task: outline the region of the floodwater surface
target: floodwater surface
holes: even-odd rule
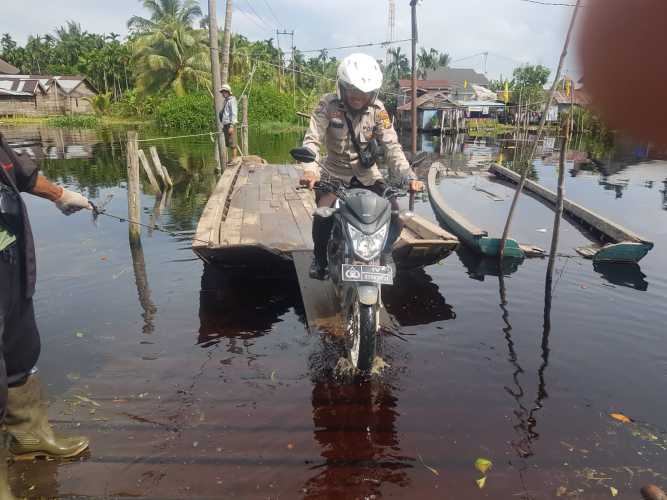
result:
[[[667,297],[667,164],[637,154],[612,172],[568,166],[567,195],[652,240],[657,245],[638,266],[596,265],[575,255],[574,247],[589,242],[575,227],[565,222],[552,297],[545,297],[546,259],[528,260],[503,271],[463,249],[437,265],[401,277],[385,294],[386,307],[398,326],[398,335],[383,335],[381,353],[388,366],[380,376],[361,384],[335,378],[336,344],[326,334],[308,333],[298,283],[289,279],[263,281],[207,269],[191,252],[189,239],[216,180],[212,143],[207,138],[153,143],[175,182],[173,191],[160,198],[144,185],[143,217],[168,232],[142,230],[142,245],[129,247],[127,225],[101,216],[94,225],[88,213],[65,218],[47,201],[27,197],[37,244],[39,275],[36,308],[44,345],[39,368],[48,390],[50,414],[60,432],[87,434],[92,440],[90,454],[79,461],[11,464],[10,481],[16,496],[32,498],[505,498],[639,498],[639,488],[647,482],[667,486],[667,403],[665,399]],[[70,132],[31,128],[4,128],[11,143],[36,157],[47,176],[104,203],[110,214],[126,215],[124,131]],[[444,146],[444,165],[467,171],[464,177],[443,177],[439,186],[449,201],[482,227],[502,224],[510,189],[474,171],[501,153],[501,141],[458,139]],[[522,197],[513,235],[522,242],[548,247],[554,214],[532,198]],[[289,149],[300,142],[299,136],[253,135],[251,149],[274,162],[287,161]],[[535,165],[535,179],[553,189],[556,168],[546,153]],[[427,198],[418,201],[417,212],[435,220]],[[474,465],[479,457],[493,462],[484,477]],[[626,414],[634,422],[620,423],[610,413]]]

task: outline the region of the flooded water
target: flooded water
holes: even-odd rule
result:
[[[87,214],[63,218],[48,201],[28,199],[38,250],[39,278],[36,307],[44,345],[39,367],[48,387],[50,414],[61,432],[86,434],[92,438],[91,455],[74,463],[37,462],[10,466],[10,478],[15,494],[32,498],[526,498],[610,498],[639,499],[639,488],[647,482],[667,486],[667,409],[664,392],[667,358],[665,343],[667,280],[667,163],[647,160],[645,151],[606,151],[604,166],[593,168],[570,164],[566,195],[654,241],[656,246],[638,266],[601,266],[577,257],[573,248],[589,242],[574,226],[564,223],[551,307],[545,308],[545,259],[529,260],[503,271],[463,250],[437,265],[401,277],[385,295],[387,309],[399,325],[400,337],[387,335],[382,338],[382,355],[389,367],[373,381],[354,385],[333,376],[337,353],[326,335],[308,334],[298,284],[293,280],[257,281],[251,276],[226,276],[195,259],[188,241],[216,180],[212,142],[206,137],[153,143],[175,182],[173,193],[161,200],[144,185],[144,222],[154,221],[171,234],[143,229],[141,246],[129,248],[127,225],[102,216],[95,226]],[[36,158],[49,178],[82,191],[98,202],[111,198],[106,211],[122,217],[126,212],[124,131],[66,132],[33,128],[4,128],[10,141]],[[475,172],[506,149],[501,140],[460,138],[441,144],[424,139],[424,150],[444,151],[443,164],[463,175],[441,180],[443,195],[477,224],[500,233],[510,188]],[[512,235],[518,240],[548,248],[554,214],[534,199],[523,196]],[[285,162],[300,136],[251,136],[251,150],[274,162]],[[555,186],[554,157],[547,144],[533,174],[547,187]],[[474,463],[480,457],[494,462],[481,489]],[[428,200],[421,199],[416,211],[434,220]],[[635,420],[625,425],[609,417],[617,411]]]

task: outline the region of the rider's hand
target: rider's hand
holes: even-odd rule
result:
[[[92,209],[92,206],[86,197],[78,193],[64,189],[61,195],[55,202],[57,207],[64,215],[70,215],[83,209]]]
[[[301,186],[307,187],[310,191],[314,188],[315,184],[317,181],[317,179],[314,174],[310,173],[311,172],[306,172],[300,180],[299,182]]]
[[[409,184],[409,191],[414,192],[420,192],[424,190],[424,183],[418,180],[411,180]]]

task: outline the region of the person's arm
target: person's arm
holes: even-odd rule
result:
[[[404,182],[408,183],[410,191],[421,191],[424,185],[419,181],[406,158],[399,141],[398,136],[392,125],[388,112],[381,103],[380,108],[376,113],[376,133],[385,150],[385,161],[390,171]]]
[[[304,179],[308,181],[308,186],[312,188],[314,184],[320,176],[320,168],[317,162],[320,160],[320,148],[324,139],[329,123],[328,107],[330,102],[323,98],[311,116],[309,127],[305,135],[302,145],[310,150],[316,156],[316,162],[313,162],[304,164]]]
[[[58,209],[66,215],[70,215],[83,209],[93,209],[87,198],[80,194],[61,187],[51,182],[41,175],[38,175],[34,185],[28,192],[36,196],[47,199],[55,203]]]
[[[234,128],[235,128],[238,122],[238,105],[237,101],[235,97],[231,97],[230,100],[230,125]]]

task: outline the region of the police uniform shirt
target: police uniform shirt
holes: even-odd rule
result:
[[[346,113],[352,125],[354,133],[363,149],[371,139],[375,138],[385,151],[385,162],[393,175],[403,178],[411,175],[410,165],[406,159],[384,104],[377,99],[362,112],[354,113],[347,111],[343,102],[334,94],[327,94],[322,99],[311,117],[310,124],[302,145],[315,154],[319,162],[320,156],[320,146],[324,144],[328,153],[324,166],[333,176],[348,182],[355,176],[364,186],[370,186],[384,178],[377,166],[366,168],[360,164],[357,151],[351,139],[346,119]],[[306,163],[303,170],[319,177],[320,171],[318,163]]]

